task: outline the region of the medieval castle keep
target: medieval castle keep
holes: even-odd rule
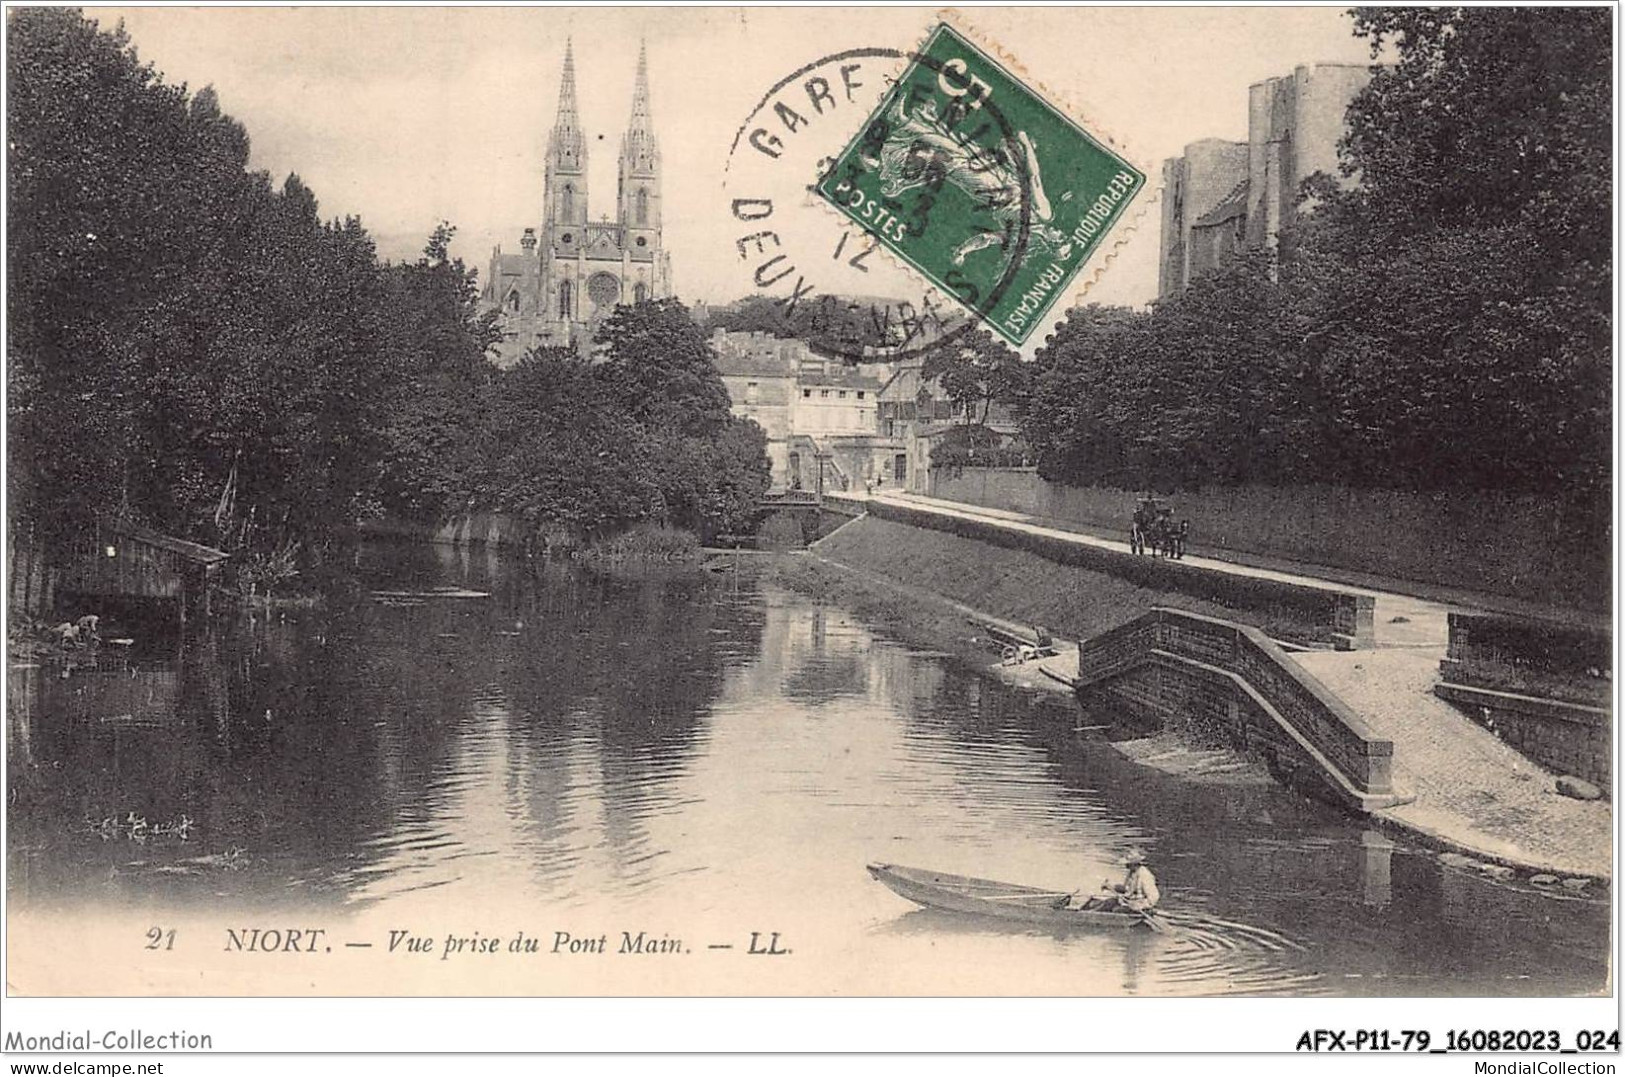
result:
[[[567,42],[556,121],[548,142],[541,229],[525,228],[519,254],[504,254],[499,246],[493,252],[482,296],[487,306],[498,310],[504,335],[494,361],[508,367],[537,345],[571,347],[586,352],[599,323],[619,305],[672,295],[670,257],[662,248],[661,156],[651,121],[646,50],[640,50],[630,119],[620,145],[616,220],[590,220],[588,197],[588,146],[578,118],[572,45]]]
[[[1301,181],[1319,171],[1338,177],[1337,145],[1344,132],[1347,107],[1372,77],[1369,64],[1325,64],[1298,66],[1292,75],[1269,79],[1249,87],[1248,140],[1243,144],[1208,138],[1187,145],[1183,156],[1165,161],[1158,292],[1161,299],[1182,292],[1194,278],[1227,262],[1238,251],[1274,247],[1283,224],[1292,217]]]

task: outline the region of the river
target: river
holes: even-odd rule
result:
[[[210,633],[177,656],[139,654],[117,672],[13,670],[8,711],[13,980],[24,989],[90,992],[112,983],[136,992],[1202,995],[1222,994],[1547,995],[1604,991],[1609,924],[1606,901],[1544,894],[1477,876],[1265,779],[1186,780],[1129,760],[1063,696],[1023,690],[899,643],[847,612],[774,585],[748,558],[738,572],[554,568],[535,576],[492,551],[388,543],[356,552],[358,588],[328,604]],[[874,860],[1073,890],[1121,873],[1116,859],[1132,843],[1147,849],[1178,931],[1060,934],[918,910],[868,877]],[[322,928],[321,953],[243,954],[248,929]],[[485,598],[373,597],[450,585],[490,592]],[[92,974],[71,956],[88,939],[117,952]]]

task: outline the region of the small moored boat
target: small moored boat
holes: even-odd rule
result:
[[[926,907],[1063,929],[1118,929],[1148,926],[1145,915],[1129,912],[1079,910],[1059,907],[1070,896],[1064,892],[887,864],[871,863],[866,868],[873,877],[904,898]]]
[[[426,590],[372,590],[372,597],[383,603],[402,602],[417,602],[427,599],[483,599],[491,597],[490,592],[474,590],[452,586],[439,586]]]

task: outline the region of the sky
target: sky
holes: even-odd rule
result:
[[[803,198],[800,172],[746,149],[730,158],[736,134],[772,86],[791,73],[832,54],[868,46],[907,50],[934,24],[934,8],[338,8],[88,8],[85,12],[108,28],[122,19],[139,54],[172,83],[215,87],[223,109],[245,125],[251,140],[251,165],[279,178],[296,171],[316,194],[324,217],[359,215],[387,259],[415,258],[436,222],[448,220],[460,229],[452,250],[483,272],[494,244],[515,251],[522,228],[539,224],[546,141],[554,120],[566,37],[573,41],[581,119],[590,145],[589,195],[594,219],[615,210],[616,153],[629,115],[639,41],[647,43],[653,119],[664,157],[665,247],[671,254],[676,293],[687,301],[725,302],[759,290],[751,275],[764,253],[739,240],[752,232],[731,212],[732,198],[771,193],[783,233],[812,237],[784,247],[807,268],[838,244],[839,226]],[[1246,139],[1247,86],[1305,63],[1369,61],[1368,43],[1353,37],[1343,6],[1231,8],[963,8],[966,21],[1089,130],[1109,139],[1157,184],[1162,160],[1199,138]],[[1136,205],[1137,227],[1118,226],[1118,252],[1088,292],[1090,302],[1140,304],[1155,296],[1158,212],[1150,191]],[[785,157],[808,169],[858,129],[872,97],[816,116],[795,83],[780,95],[813,121]],[[905,269],[876,261],[823,283],[827,289],[902,296],[922,288]],[[750,126],[777,124],[770,112]],[[814,70],[835,80],[835,66]]]

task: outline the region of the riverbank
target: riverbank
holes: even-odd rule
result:
[[[1429,845],[1476,858],[1462,867],[1506,880],[1516,877],[1543,887],[1583,894],[1589,881],[1611,879],[1613,842],[1612,807],[1607,800],[1582,801],[1557,793],[1555,776],[1433,694],[1438,678],[1437,656],[1401,648],[1354,654],[1299,655],[1296,660],[1394,745],[1396,780],[1416,793],[1415,801],[1372,813],[1373,820],[1411,835]]]
[[[1088,638],[1132,619],[1153,605],[1169,605],[1236,621],[1246,618],[1212,603],[1152,591],[1109,577],[1059,565],[1028,553],[866,517],[846,526],[815,546],[812,557],[788,559],[778,570],[785,585],[845,606],[916,646],[946,651],[967,662],[1039,688],[1067,689],[1037,669],[1002,669],[977,640],[970,618],[1000,618],[1026,625],[1044,624],[1060,639]],[[1372,820],[1452,859],[1446,864],[1504,885],[1524,886],[1567,897],[1593,896],[1612,881],[1612,814],[1608,802],[1579,804],[1550,791],[1552,778],[1433,697],[1418,672],[1416,684],[1388,685],[1380,707],[1362,696],[1352,701],[1359,711],[1396,719],[1383,724],[1409,761],[1420,797],[1414,804],[1380,813]],[[1437,660],[1412,648],[1344,655],[1304,656],[1351,668],[1386,668],[1388,657],[1419,668]],[[1476,761],[1457,774],[1457,757]],[[1055,661],[1076,661],[1075,651]]]
[[[1320,628],[1311,621],[1292,617],[1289,611],[1241,611],[1175,591],[1142,586],[1108,574],[1056,563],[1029,551],[995,546],[971,538],[866,516],[841,528],[811,547],[818,556],[850,568],[876,573],[892,580],[1028,626],[1042,625],[1058,638],[1073,641],[1091,637],[1132,620],[1153,606],[1166,606],[1252,625],[1277,638],[1298,639],[1313,638]]]
[[[967,669],[994,674],[1009,683],[1072,698],[1070,683],[1076,672],[1077,645],[1058,639],[1056,657],[1014,665],[1003,665],[997,654],[999,648],[988,638],[988,625],[1008,631],[1031,631],[1031,627],[990,612],[946,599],[942,595],[814,554],[778,555],[764,567],[770,581],[822,602],[838,605],[885,629],[889,635],[922,650],[942,652]]]

